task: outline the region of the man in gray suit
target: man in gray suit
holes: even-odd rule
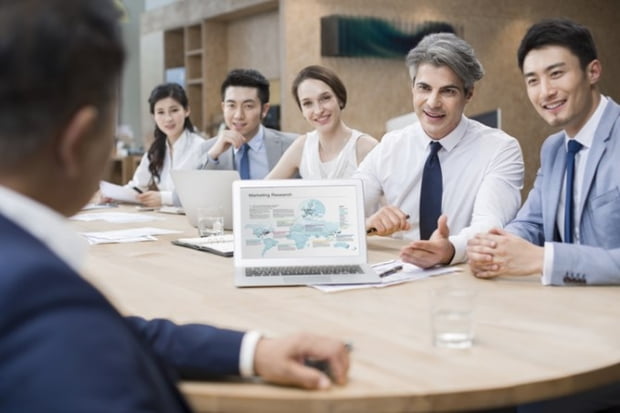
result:
[[[255,70],[249,69],[235,69],[230,71],[221,86],[222,107],[226,129],[222,131],[216,136],[206,141],[204,150],[208,153],[203,169],[239,170],[242,179],[262,179],[275,166],[282,155],[294,140],[296,136],[292,134],[284,133],[264,127],[261,123],[269,109],[269,82],[262,74]]]
[[[541,273],[544,285],[585,284],[620,284],[620,162],[620,106],[610,98],[601,95],[597,86],[602,70],[591,34],[587,28],[568,20],[554,19],[541,22],[531,27],[522,41],[518,54],[519,65],[523,74],[529,99],[542,118],[549,124],[564,129],[546,139],[541,150],[541,164],[532,191],[516,218],[503,230],[496,229],[487,234],[480,234],[468,243],[468,255],[471,269],[478,278],[491,278],[500,275],[522,275]]]

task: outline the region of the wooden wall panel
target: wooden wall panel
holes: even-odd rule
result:
[[[332,14],[344,14],[419,22],[430,20],[446,21],[462,27],[464,38],[473,45],[486,71],[486,77],[478,83],[473,100],[466,109],[466,114],[474,114],[498,107],[502,108],[504,129],[519,140],[523,148],[526,165],[526,191],[530,188],[539,164],[539,151],[542,140],[552,131],[538,116],[527,99],[521,75],[516,64],[516,49],[527,28],[539,19],[558,16],[571,18],[590,27],[597,43],[604,70],[601,90],[616,100],[620,100],[620,84],[613,75],[620,72],[620,58],[617,54],[620,32],[617,28],[616,16],[620,15],[620,2],[615,0],[524,0],[372,0],[280,0],[283,58],[282,88],[286,91],[297,72],[308,64],[320,64],[331,67],[342,77],[351,98],[344,113],[347,124],[379,138],[383,135],[386,120],[412,110],[409,82],[403,61],[393,60],[320,57],[320,17]],[[309,130],[288,92],[283,94],[283,129],[300,132]]]

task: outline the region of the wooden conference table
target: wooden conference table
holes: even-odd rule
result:
[[[233,286],[232,259],[171,245],[172,239],[196,234],[184,217],[151,213],[166,220],[139,224],[111,224],[100,221],[74,223],[78,230],[94,231],[147,226],[184,230],[183,234],[164,235],[154,242],[98,245],[91,247],[85,276],[101,289],[124,312],[149,318],[166,317],[178,322],[204,322],[237,329],[258,329],[268,335],[283,335],[304,330],[342,338],[354,344],[349,384],[324,391],[308,391],[265,384],[257,381],[185,382],[180,387],[198,412],[397,412],[452,411],[498,407],[563,395],[620,380],[620,287],[542,287],[537,277],[509,278],[487,281],[475,279],[467,271],[430,278],[390,287],[325,293],[309,287],[294,287],[238,289]],[[437,349],[431,343],[429,307],[430,291],[448,283],[459,283],[477,290],[474,346],[467,350]],[[370,238],[369,262],[373,263],[398,256],[399,244],[394,240]],[[129,206],[111,212],[135,210]]]

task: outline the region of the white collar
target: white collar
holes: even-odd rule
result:
[[[256,152],[258,152],[261,148],[264,142],[264,128],[262,124],[259,127],[258,131],[247,143],[250,147],[250,148]],[[240,149],[241,150],[242,145],[238,148],[234,150],[236,155]]]
[[[422,127],[420,122],[417,123],[419,126],[425,140],[425,148],[432,142],[440,142],[442,147],[446,150],[449,151],[457,145],[461,140],[464,136],[468,125],[467,118],[462,114],[461,119],[457,125],[452,131],[442,138],[438,140],[430,138],[426,133]]]
[[[0,186],[0,212],[33,236],[42,242],[62,260],[79,273],[86,256],[88,245],[69,225],[66,218],[50,208],[6,187]]]
[[[594,136],[606,107],[609,100],[604,96],[602,94],[599,103],[596,109],[592,115],[584,125],[577,133],[573,138],[587,148],[591,147],[593,142]],[[567,145],[570,138],[564,130],[565,141],[565,145]]]

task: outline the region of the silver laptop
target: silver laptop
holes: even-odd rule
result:
[[[362,186],[360,180],[246,180],[233,182],[235,286],[260,286],[325,284],[378,283],[381,279],[367,263],[367,253]]]
[[[224,229],[233,229],[232,199],[232,183],[236,180],[240,179],[237,171],[231,170],[173,170],[172,176],[177,194],[189,221],[192,226],[196,227],[197,223],[197,209],[203,207],[219,207],[222,209],[224,218]]]

